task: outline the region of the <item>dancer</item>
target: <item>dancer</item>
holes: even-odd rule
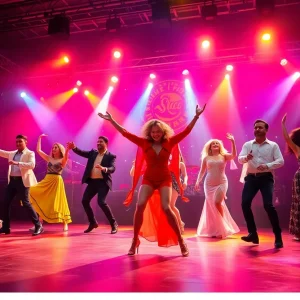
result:
[[[180,227],[181,234],[185,233],[184,232],[184,229],[185,223],[182,221],[180,213],[177,207],[176,206],[176,202],[178,197],[181,193],[179,184],[177,183],[175,174],[171,171],[172,183],[172,194],[171,199],[170,206],[172,210],[175,214],[177,219],[177,221]],[[182,184],[182,188],[184,191],[187,187],[188,179],[186,168],[183,157],[181,151],[180,152],[180,163],[179,167],[180,171],[180,180]]]
[[[64,146],[58,143],[54,143],[52,147],[51,154],[49,155],[42,151],[41,146],[41,142],[42,138],[47,136],[45,133],[39,136],[37,144],[37,152],[47,163],[47,174],[43,180],[33,187],[31,187],[29,193],[30,197],[30,201],[41,219],[49,223],[63,223],[63,231],[68,231],[68,224],[72,222],[65,190],[64,182],[61,176],[63,170],[67,164],[69,148],[65,150]]]
[[[290,234],[294,235],[294,240],[300,241],[300,128],[296,128],[292,130],[290,134],[288,134],[285,123],[286,123],[286,113],[282,120],[282,132],[288,147],[288,152],[295,155],[299,165],[299,168],[296,172],[294,176],[292,190],[292,199],[290,215],[289,230]]]
[[[259,244],[259,239],[251,207],[252,201],[259,190],[261,192],[263,200],[264,208],[267,213],[272,226],[275,237],[274,248],[283,248],[283,243],[281,233],[281,229],[279,223],[279,219],[275,208],[273,204],[274,178],[274,169],[281,168],[284,164],[284,160],[279,147],[278,144],[266,138],[269,127],[268,123],[263,120],[256,120],[254,124],[254,131],[255,139],[247,142],[243,146],[238,159],[241,164],[246,164],[244,169],[246,173],[244,180],[245,182],[242,194],[242,209],[247,224],[248,236],[243,236],[242,240],[256,244]]]
[[[0,231],[1,234],[10,234],[10,208],[13,200],[17,194],[23,206],[27,211],[35,227],[33,235],[38,235],[43,232],[43,228],[35,211],[30,203],[28,193],[29,195],[29,188],[37,183],[33,170],[35,166],[35,153],[27,148],[27,137],[23,135],[16,135],[16,144],[17,150],[13,151],[6,151],[0,150],[0,156],[8,159],[9,166],[8,173],[8,185],[5,192],[3,210],[3,225]]]
[[[109,121],[122,135],[134,143],[139,146],[135,164],[135,170],[133,187],[124,203],[125,205],[129,205],[132,200],[134,190],[138,181],[139,177],[145,158],[147,165],[140,190],[134,218],[134,237],[128,255],[134,255],[140,244],[139,234],[152,240],[157,240],[159,246],[167,246],[180,244],[181,251],[183,256],[188,256],[189,252],[187,246],[182,238],[175,214],[170,207],[172,188],[172,179],[170,173],[170,169],[175,173],[176,179],[179,185],[179,154],[178,143],[190,133],[196,122],[204,110],[205,106],[201,109],[196,106],[196,115],[183,132],[173,136],[173,130],[165,123],[158,120],[151,120],[144,124],[143,131],[144,137],[139,137],[130,133],[117,123],[109,113],[104,114],[100,113],[98,115],[102,118]],[[145,220],[143,225],[143,214],[148,201],[154,193],[155,189],[159,191],[161,203],[153,202],[151,208],[154,218],[156,212],[160,216],[150,220]],[[170,167],[168,165],[169,159],[172,149],[175,149],[172,153],[172,161]],[[142,225],[148,233],[140,232]],[[154,227],[153,221],[158,222]],[[160,214],[161,207],[164,213]]]
[[[170,172],[172,179],[172,195],[171,199],[170,206],[173,212],[174,212],[181,230],[181,234],[183,234],[184,230],[185,223],[182,221],[179,210],[176,206],[176,202],[179,195],[181,194],[180,187],[177,182],[175,174],[172,172]],[[187,186],[188,177],[187,174],[186,169],[181,152],[180,153],[180,178],[182,185],[182,189],[185,190]],[[134,159],[130,172],[130,176],[134,177],[135,167],[135,161]],[[145,165],[142,170],[140,175],[143,175],[145,171]],[[145,211],[144,214],[145,216]]]
[[[199,191],[199,185],[206,172],[207,174],[204,183],[205,201],[196,234],[200,236],[225,238],[238,232],[239,232],[239,228],[231,216],[225,202],[227,189],[228,189],[228,181],[225,173],[225,169],[227,162],[234,159],[237,155],[235,141],[233,135],[228,133],[227,138],[231,141],[232,147],[232,153],[228,153],[224,146],[222,141],[214,139],[208,141],[205,145],[202,151],[202,159],[201,166],[196,183],[195,189]]]
[[[115,172],[115,164],[116,156],[107,150],[109,139],[104,136],[99,136],[97,143],[97,150],[85,151],[79,149],[74,142],[69,142],[68,145],[77,154],[88,159],[84,174],[82,179],[82,183],[88,183],[83,196],[82,204],[89,220],[89,226],[83,233],[88,233],[99,226],[95,218],[94,213],[90,205],[92,199],[96,194],[98,197],[98,204],[104,213],[111,226],[111,234],[117,233],[118,229],[118,225],[112,213],[110,208],[106,202],[106,198],[109,192],[112,188],[112,179],[111,174]]]

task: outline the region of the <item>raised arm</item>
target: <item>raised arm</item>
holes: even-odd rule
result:
[[[283,118],[281,123],[282,127],[282,130],[284,138],[287,144],[292,150],[297,158],[299,157],[300,153],[300,148],[293,142],[288,133],[286,127],[286,118],[287,114],[285,114]]]
[[[225,154],[225,156],[226,160],[230,160],[234,159],[237,155],[237,151],[235,142],[234,137],[232,134],[228,133],[227,134],[227,138],[231,141],[232,147],[232,152],[230,153]]]
[[[143,146],[145,139],[137,136],[129,132],[119,124],[113,119],[112,115],[107,112],[105,113],[107,114],[98,113],[99,116],[103,119],[108,121],[126,138],[135,144],[139,146]]]
[[[201,163],[200,171],[199,171],[197,179],[195,186],[195,189],[198,190],[199,190],[199,185],[203,178],[207,170],[206,159],[207,158],[204,158]]]
[[[48,162],[49,160],[49,156],[41,150],[41,141],[42,137],[46,137],[47,135],[45,134],[41,134],[43,135],[40,135],[38,139],[37,146],[36,150],[37,152],[44,160]]]
[[[75,154],[76,152],[76,154],[85,158],[89,158],[89,153],[90,153],[89,151],[85,151],[78,148],[76,146],[74,142],[67,142],[67,148],[72,149]]]
[[[182,162],[180,162],[180,168],[183,178],[183,189],[185,190],[187,186],[188,182],[188,177],[185,164]]]
[[[62,167],[64,168],[66,166],[68,161],[70,148],[69,148],[68,144],[67,144],[65,153],[61,163],[62,163]]]
[[[185,138],[191,131],[195,125],[200,116],[204,111],[206,106],[206,103],[203,108],[199,108],[198,104],[196,107],[196,113],[193,119],[192,120],[185,129],[181,132],[177,134],[170,138],[170,142],[175,145]]]

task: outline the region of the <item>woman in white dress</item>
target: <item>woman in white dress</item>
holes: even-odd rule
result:
[[[207,174],[204,183],[205,200],[197,231],[197,235],[199,236],[224,238],[240,231],[238,226],[232,218],[228,209],[225,203],[227,188],[228,190],[228,181],[225,172],[227,161],[232,161],[237,155],[235,141],[233,135],[227,133],[227,138],[232,142],[232,153],[228,153],[224,147],[222,141],[214,139],[211,140],[206,143],[202,151],[202,161],[201,166],[196,183],[195,188],[197,190],[199,189],[199,185],[206,172]]]

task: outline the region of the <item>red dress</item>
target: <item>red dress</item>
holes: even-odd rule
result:
[[[158,241],[158,245],[165,247],[179,244],[176,234],[169,224],[166,216],[161,207],[159,192],[157,189],[164,186],[172,187],[172,180],[170,171],[174,172],[178,185],[180,186],[182,199],[187,202],[189,200],[184,197],[181,183],[179,179],[179,150],[178,143],[190,133],[192,128],[188,126],[185,130],[178,134],[163,142],[161,151],[157,154],[152,146],[152,142],[144,138],[139,137],[124,130],[122,135],[134,143],[139,146],[137,152],[135,163],[135,170],[133,178],[133,186],[124,203],[127,207],[132,201],[134,191],[141,175],[144,174],[142,184],[146,184],[151,186],[156,190],[148,202],[143,217],[143,223],[139,235],[140,235],[150,241]],[[172,155],[171,163],[169,165],[169,160],[171,153]],[[143,171],[145,164],[146,161],[146,167],[144,172]]]

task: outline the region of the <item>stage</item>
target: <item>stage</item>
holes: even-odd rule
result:
[[[245,229],[239,234],[225,240],[195,237],[195,229],[186,229],[185,237],[190,251],[190,256],[186,258],[181,256],[179,247],[160,248],[154,243],[147,242],[142,238],[139,254],[132,257],[127,256],[127,252],[130,246],[132,237],[132,227],[121,226],[117,235],[111,235],[109,226],[101,226],[88,235],[82,232],[88,225],[70,225],[67,233],[62,233],[62,226],[45,224],[45,233],[36,237],[32,237],[28,230],[30,223],[13,223],[11,235],[0,235],[0,268],[1,272],[0,281],[0,292],[299,292],[300,266],[300,243],[293,241],[291,236],[287,232],[283,233],[284,248],[279,250],[273,248],[274,239],[271,229],[264,229],[259,231],[260,239],[260,246],[248,244],[240,240],[241,235],[245,233]]]

